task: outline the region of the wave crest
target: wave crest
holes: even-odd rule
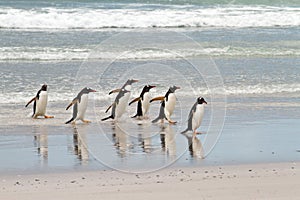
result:
[[[0,27],[8,29],[92,29],[115,28],[140,28],[159,27],[163,28],[176,27],[242,27],[267,27],[290,26],[300,26],[299,16],[300,8],[294,7],[249,6],[213,7],[185,6],[166,6],[159,8],[152,9],[141,6],[132,7],[119,9],[109,8],[56,8],[39,8],[27,10],[8,7],[6,8],[0,8]]]

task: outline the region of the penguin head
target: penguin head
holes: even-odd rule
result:
[[[171,86],[169,89],[170,92],[173,93],[178,89],[180,89],[180,87],[173,85],[175,86]]]
[[[203,97],[198,97],[197,100],[198,105],[199,104],[204,104],[202,103],[206,104],[207,104],[207,103]]]
[[[143,92],[149,92],[150,90],[151,89],[157,86],[149,85],[145,85],[143,89]]]
[[[133,83],[138,82],[138,80],[132,79],[128,79],[126,83],[124,84],[127,85],[131,85]]]
[[[88,87],[86,87],[82,89],[81,93],[83,94],[87,94],[91,92],[96,92],[96,90],[94,90]]]
[[[45,83],[43,86],[42,84],[41,90],[43,91],[47,91],[47,85]]]

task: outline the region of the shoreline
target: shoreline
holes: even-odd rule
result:
[[[188,167],[172,167],[151,173],[137,174],[124,173],[111,170],[91,171],[87,171],[60,173],[15,175],[1,175],[0,191],[0,199],[18,199],[22,194],[22,199],[35,199],[39,198],[48,199],[76,199],[89,198],[122,199],[127,197],[131,199],[146,199],[159,198],[163,197],[177,199],[187,198],[192,199],[246,199],[259,199],[266,198],[293,199],[300,195],[299,187],[300,169],[300,162],[288,162],[284,163],[273,163],[218,166]]]
[[[239,119],[231,118],[224,128],[221,136],[216,146],[204,160],[200,158],[202,152],[200,143],[195,143],[194,148],[187,148],[191,145],[186,137],[176,132],[182,128],[175,126],[167,127],[163,129],[157,125],[141,128],[131,136],[124,137],[124,134],[115,128],[109,123],[103,124],[102,128],[104,133],[96,132],[98,127],[96,123],[88,125],[78,125],[76,130],[71,127],[58,127],[48,125],[21,127],[13,129],[6,129],[6,133],[0,135],[1,143],[0,153],[1,157],[0,174],[9,173],[29,174],[32,172],[45,173],[49,172],[54,173],[59,172],[97,170],[109,169],[109,167],[126,171],[132,171],[136,172],[140,170],[150,169],[158,169],[164,166],[174,168],[222,166],[255,164],[294,162],[299,162],[299,136],[295,131],[297,128],[297,119],[285,119],[272,121],[255,121],[245,120],[244,124],[239,123]],[[199,135],[197,141],[201,143],[205,150],[205,135]],[[146,140],[149,133],[156,133],[150,140]],[[133,125],[125,128],[131,130]],[[138,137],[140,133],[144,137]],[[29,134],[20,134],[24,132]],[[164,137],[167,135],[173,137]],[[171,140],[174,136],[175,140]],[[251,129],[246,128],[251,126]]]

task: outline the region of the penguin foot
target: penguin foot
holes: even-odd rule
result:
[[[44,118],[48,119],[49,118],[54,118],[54,116],[50,116],[44,115]]]
[[[87,123],[91,123],[91,121],[87,120],[82,120],[82,122]]]
[[[177,122],[178,121],[174,121],[168,120],[169,123],[175,125]]]

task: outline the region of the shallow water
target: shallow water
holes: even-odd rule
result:
[[[253,98],[241,101],[237,98],[229,98],[228,100],[224,126],[216,145],[209,153],[210,147],[207,142],[209,133],[211,112],[207,106],[205,119],[199,131],[203,133],[193,140],[190,133],[184,135],[180,133],[186,126],[185,122],[188,109],[188,105],[180,104],[175,112],[173,119],[178,121],[178,125],[158,124],[153,124],[148,120],[141,121],[129,119],[129,116],[134,114],[136,108],[131,108],[118,123],[98,121],[106,114],[97,115],[90,107],[86,116],[93,122],[87,125],[79,122],[76,126],[62,124],[70,117],[69,113],[57,115],[55,119],[39,119],[35,120],[25,117],[10,121],[7,125],[1,124],[1,162],[0,171],[7,172],[53,171],[106,169],[110,168],[128,172],[144,172],[156,170],[169,166],[196,166],[272,162],[288,162],[299,161],[300,157],[299,151],[300,147],[298,143],[299,139],[298,131],[299,105],[293,102],[287,102],[283,104],[284,98],[270,98],[268,102],[261,103],[261,97]],[[150,114],[150,118],[154,118],[158,109],[158,105],[153,105]],[[179,111],[184,111],[182,120]],[[58,108],[57,113],[62,111]]]
[[[300,160],[299,150],[300,148],[298,142],[300,138],[295,129],[299,128],[297,119],[276,119],[263,121],[245,122],[238,121],[226,123],[219,140],[214,149],[203,159],[205,153],[205,133],[192,140],[191,135],[185,136],[179,133],[180,129],[176,126],[164,125],[154,125],[144,124],[131,128],[132,132],[123,132],[120,127],[113,125],[109,122],[101,124],[79,125],[75,127],[62,125],[60,127],[48,125],[9,127],[5,134],[1,134],[1,146],[0,150],[1,158],[0,172],[32,172],[76,170],[115,169],[128,172],[147,172],[171,166],[197,166],[276,162],[295,162]]]
[[[113,168],[119,170],[136,172],[156,170],[168,166],[193,166],[246,163],[299,161],[299,140],[300,96],[299,37],[300,33],[298,16],[299,6],[293,1],[286,2],[278,1],[256,3],[244,1],[229,2],[207,1],[200,4],[178,0],[171,2],[161,2],[150,4],[131,2],[81,2],[61,1],[57,2],[37,1],[33,10],[25,1],[0,2],[0,106],[0,172],[16,172]],[[136,111],[135,105],[129,107],[123,118],[117,123],[99,121],[106,116],[104,112],[114,99],[113,95],[107,95],[108,91],[121,86],[129,78],[137,78],[139,82],[133,85],[132,98],[138,96],[142,87],[146,84],[153,84],[157,86],[152,92],[153,97],[164,94],[169,86],[177,85],[182,88],[176,92],[178,100],[173,119],[179,122],[175,126],[152,124],[148,121],[135,121],[130,118]],[[87,86],[99,91],[91,95],[86,118],[92,120],[90,125],[79,124],[75,127],[63,124],[71,117],[71,111],[64,110],[81,88]],[[204,133],[193,140],[188,136],[179,133],[185,129],[188,112],[199,95],[204,96],[208,103],[203,123],[199,130]],[[55,115],[54,119],[30,119],[32,108],[24,108],[25,104],[32,98],[43,83],[47,83],[49,91],[48,114]],[[158,114],[159,103],[152,103],[150,110],[150,120]],[[114,20],[121,16],[123,20]]]

